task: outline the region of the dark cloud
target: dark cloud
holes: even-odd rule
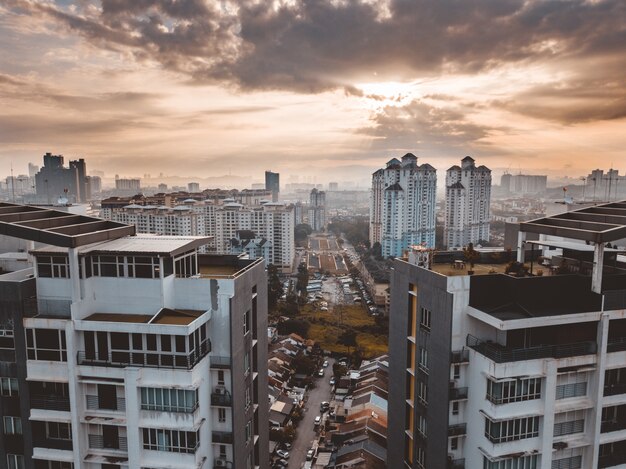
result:
[[[437,155],[449,155],[461,151],[470,151],[481,149],[482,154],[491,153],[487,139],[493,131],[505,130],[481,126],[470,121],[462,109],[436,107],[419,100],[415,100],[403,106],[386,106],[372,116],[372,127],[362,128],[358,132],[374,137],[374,148],[392,152],[411,151],[419,151]]]

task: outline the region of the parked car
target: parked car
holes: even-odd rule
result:
[[[279,450],[275,453],[282,459],[288,459],[290,455],[288,451],[283,450]]]
[[[323,401],[320,405],[320,411],[323,412],[327,411],[330,407],[330,403],[326,401]]]
[[[321,377],[325,376],[324,375],[324,371],[325,371],[322,367],[318,372],[318,376]]]
[[[335,385],[335,381],[336,382],[334,377],[333,376],[330,380],[330,384],[331,386]]]
[[[308,450],[306,456],[306,461],[311,461],[313,458],[315,454],[315,450],[311,448],[311,449]]]
[[[290,450],[292,448],[292,444],[288,442],[285,442],[281,445],[285,448],[283,449]]]
[[[329,363],[326,359],[323,363],[323,367],[325,368],[329,366]]]
[[[321,415],[320,417],[319,415],[315,417],[314,421],[314,425],[316,426],[320,425],[321,421]]]

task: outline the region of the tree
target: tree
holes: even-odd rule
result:
[[[465,260],[469,263],[472,269],[473,269],[476,261],[480,258],[480,254],[474,249],[473,243],[468,243],[467,247],[463,248],[463,252]]]
[[[344,366],[334,362],[333,367],[333,376],[334,376],[336,380],[338,380],[347,373],[348,369]]]
[[[294,293],[290,292],[286,297],[286,300],[284,304],[281,308],[281,314],[291,317],[295,317],[299,312],[299,307],[298,296]]]
[[[375,242],[372,246],[372,247],[370,251],[371,256],[372,256],[378,259],[382,259],[382,247],[380,243],[379,242]]]
[[[273,312],[276,308],[278,300],[284,293],[283,286],[278,276],[278,269],[274,264],[269,264],[267,268],[268,276],[268,309]]]
[[[309,280],[309,273],[305,263],[302,263],[298,266],[297,275],[296,289],[301,296],[307,296],[307,288]]]
[[[301,374],[310,375],[314,374],[317,370],[317,364],[312,359],[305,355],[299,353],[291,362],[291,367],[296,374]]]
[[[310,325],[307,321],[295,319],[291,319],[279,322],[277,326],[278,332],[281,335],[287,335],[293,333],[297,334],[304,338],[308,338],[308,332]]]
[[[301,245],[313,231],[310,225],[306,224],[297,224],[294,229],[294,239],[297,244]]]
[[[348,351],[352,347],[357,347],[357,342],[356,338],[357,334],[355,330],[346,330],[341,334],[340,334],[337,340],[337,343],[348,347]]]

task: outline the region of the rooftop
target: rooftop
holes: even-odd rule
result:
[[[126,323],[147,324],[176,325],[181,325],[185,326],[190,324],[196,319],[206,312],[205,311],[195,310],[177,310],[166,308],[162,308],[155,315],[150,315],[119,313],[94,313],[84,319],[87,321],[112,322]]]
[[[74,248],[85,245],[114,239],[135,234],[135,227],[128,225],[87,216],[70,214],[64,211],[41,207],[6,203],[2,202],[0,206],[0,234],[27,240],[68,248]]]

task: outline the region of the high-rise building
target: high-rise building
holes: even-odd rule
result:
[[[328,186],[328,190],[331,191],[338,191],[338,183],[336,182],[329,182]]]
[[[275,173],[270,171],[265,171],[265,189],[272,191],[272,202],[278,202],[279,198],[280,186],[279,177],[280,177],[279,173]]]
[[[388,467],[413,469],[436,468],[534,469],[622,467],[626,462],[626,295],[626,267],[617,250],[605,247],[626,237],[626,205],[614,203],[565,213],[520,224],[518,261],[524,263],[523,243],[531,243],[548,258],[549,266],[527,263],[531,276],[518,269],[516,276],[505,274],[506,264],[474,267],[471,277],[449,265],[432,263],[432,253],[415,249],[407,259],[396,259],[392,270],[389,345],[390,349],[388,451]],[[527,241],[526,233],[539,234],[539,240]],[[602,216],[607,225],[595,223]]]
[[[133,178],[129,179],[125,178],[115,178],[115,184],[116,192],[125,195],[123,194],[133,195],[138,193],[141,189],[141,180],[137,178]]]
[[[435,247],[435,230],[436,184],[437,180],[435,168],[428,164],[418,165],[416,156],[408,152],[400,161],[394,158],[387,162],[386,167],[373,173],[370,206],[370,244],[380,243],[384,257],[400,256],[409,246],[423,244],[430,247]]]
[[[35,176],[35,182],[37,198],[40,203],[54,204],[61,198],[66,198],[69,203],[86,202],[88,197],[87,190],[88,181],[86,175],[86,167],[84,159],[70,162],[69,168],[64,167],[64,157],[61,155],[54,155],[47,153],[43,156],[44,164]]]
[[[595,169],[585,179],[585,190],[584,197],[586,200],[599,201],[606,201],[615,200],[620,197],[626,196],[626,175],[619,175],[618,169],[609,169],[606,173],[601,169]]]
[[[200,187],[199,183],[194,182],[190,182],[189,184],[188,182],[188,191],[192,193],[195,193],[200,192]]]
[[[326,195],[324,191],[320,191],[315,188],[311,190],[309,199],[308,216],[309,224],[314,231],[322,231],[326,226],[326,214],[325,210],[326,202]]]
[[[512,175],[508,173],[504,173],[501,178],[500,185],[504,193],[515,195],[537,195],[545,192],[547,188],[547,176],[543,175],[526,175],[522,174]]]
[[[471,243],[477,244],[481,241],[490,241],[490,209],[491,187],[491,170],[484,166],[476,167],[474,158],[467,156],[461,161],[461,167],[455,165],[448,169],[446,175],[446,200],[445,211],[444,244],[449,249],[459,249]]]
[[[28,165],[28,171],[29,177],[34,178],[37,173],[39,170],[39,166],[29,162]]]
[[[205,237],[134,236],[134,227],[87,217],[66,217],[67,213],[9,204],[11,217],[0,216],[0,232],[43,244],[31,251],[36,267],[0,276],[0,406],[4,430],[0,435],[0,466],[11,468],[178,468],[219,467],[268,468],[267,280],[263,260],[244,260],[236,256],[199,254],[197,249],[207,242]],[[56,221],[52,230],[46,225],[20,226],[23,215]]]

